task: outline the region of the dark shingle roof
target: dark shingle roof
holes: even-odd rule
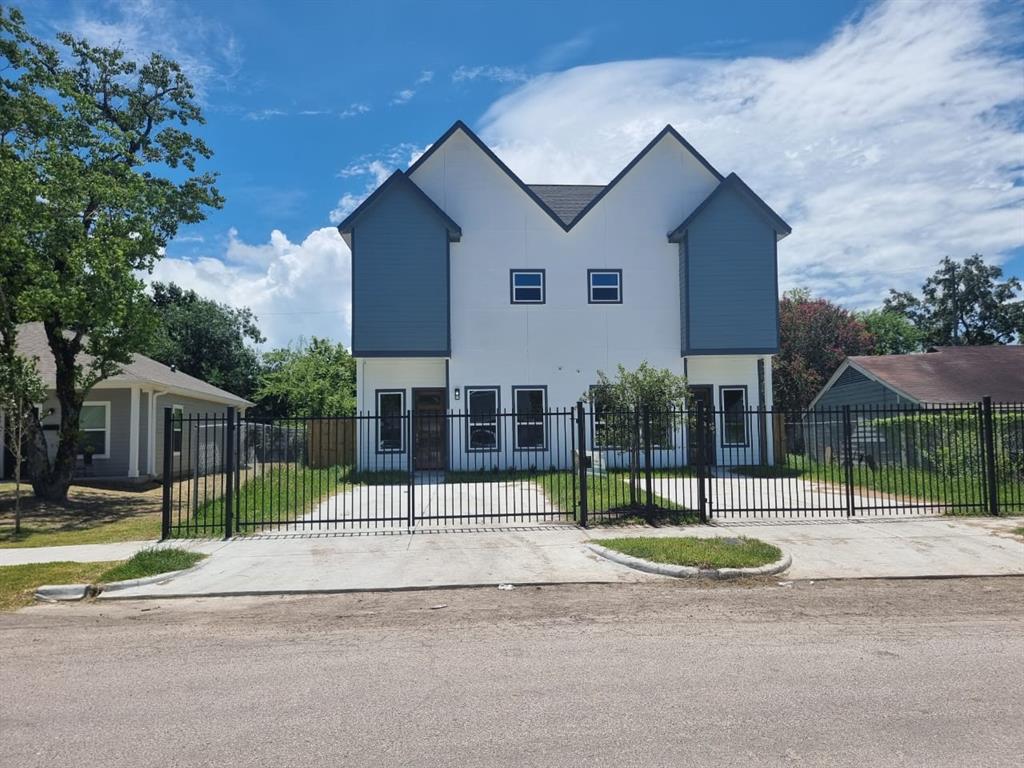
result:
[[[571,223],[582,210],[604,189],[604,185],[574,185],[552,184],[531,184],[527,186],[554,212],[565,225]]]
[[[923,403],[958,403],[979,401],[985,396],[991,396],[994,402],[1024,402],[1024,346],[1006,346],[960,347],[939,347],[928,353],[880,356],[856,356],[849,358],[850,362],[871,375]]]
[[[247,400],[192,376],[176,370],[145,356],[136,354],[130,363],[122,367],[121,372],[105,380],[106,384],[120,384],[126,387],[136,385],[173,389],[183,394],[202,400],[207,400],[245,407],[254,405]],[[29,322],[18,327],[17,352],[28,359],[36,358],[37,368],[44,385],[54,389],[56,381],[56,365],[41,322]],[[82,352],[78,357],[79,364],[87,365],[92,357]]]

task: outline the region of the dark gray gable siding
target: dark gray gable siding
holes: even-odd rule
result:
[[[446,225],[410,185],[396,184],[374,205],[365,211],[352,230],[352,267],[353,273],[352,342],[354,356],[436,356],[449,354],[450,346],[449,317],[449,243]]]
[[[753,209],[740,190],[730,186],[721,190],[688,225],[685,237],[680,244],[683,354],[775,353],[778,349],[778,321],[776,232],[763,215]]]
[[[849,366],[822,395],[814,406],[815,410],[824,410],[832,408],[840,408],[845,405],[855,406],[906,407],[915,405],[910,401],[906,400],[889,388]]]
[[[563,225],[569,225],[594,199],[598,195],[604,190],[604,185],[544,185],[532,184],[528,187],[537,194],[560,219]]]

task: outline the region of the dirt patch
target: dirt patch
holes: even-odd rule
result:
[[[129,491],[90,487],[71,486],[66,503],[55,503],[38,499],[33,496],[30,488],[23,487],[21,503],[23,525],[36,530],[57,531],[73,531],[121,521],[127,518],[160,514],[161,495],[160,488],[142,491]],[[13,483],[1,483],[0,489],[0,543],[9,528],[13,528],[14,518],[15,494]]]

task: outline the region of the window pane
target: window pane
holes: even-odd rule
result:
[[[404,398],[402,393],[380,393],[378,397],[378,409],[379,423],[378,428],[379,450],[403,450],[403,430],[402,415]]]
[[[515,285],[519,287],[540,287],[542,282],[542,277],[540,273],[514,273]]]
[[[591,283],[595,286],[617,286],[619,282],[619,273],[591,273]]]
[[[540,303],[544,301],[544,273],[538,272],[512,272],[512,280],[513,302]]]
[[[486,390],[467,390],[467,397],[469,408],[469,443],[471,449],[488,449],[497,447],[497,409],[498,391],[491,389]]]
[[[544,426],[541,422],[536,424],[517,424],[517,447],[521,449],[538,449],[544,447]]]
[[[81,430],[97,429],[101,430],[105,429],[106,421],[106,407],[101,405],[83,405],[80,414],[80,426]]]
[[[79,445],[79,452],[83,454],[87,454],[87,447],[90,448],[93,455],[102,455],[106,454],[106,431],[101,430],[99,431],[88,431],[83,433]]]
[[[540,288],[515,288],[515,301],[520,302],[538,302],[542,301],[542,292]]]
[[[614,302],[619,300],[619,293],[618,288],[594,288],[592,291],[592,301],[605,301]]]
[[[723,413],[723,443],[728,444],[743,444],[747,443],[745,403],[745,391],[740,389],[723,389],[721,394]]]
[[[537,389],[524,390],[516,390],[516,409],[518,414],[522,415],[543,413],[544,408],[544,394],[543,390]]]

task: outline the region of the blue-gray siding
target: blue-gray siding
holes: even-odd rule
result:
[[[354,356],[386,355],[417,356],[444,355],[450,351],[449,307],[449,244],[445,223],[421,196],[407,185],[395,184],[361,216],[352,232],[353,270],[352,344]]]
[[[824,393],[814,406],[817,411],[833,408],[840,408],[845,405],[855,406],[873,406],[884,407],[913,406],[912,402],[901,397],[895,392],[877,381],[866,376],[852,367],[848,367]]]
[[[685,237],[680,244],[680,271],[682,354],[746,352],[772,353],[778,350],[778,309],[776,261],[776,233],[769,222],[737,188],[727,187],[712,199],[689,224]]]

